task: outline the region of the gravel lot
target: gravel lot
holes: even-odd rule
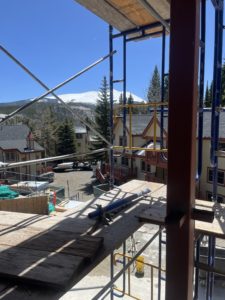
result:
[[[86,201],[93,198],[93,194],[92,183],[95,179],[94,177],[93,179],[93,172],[91,171],[76,171],[72,171],[56,173],[55,174],[55,179],[53,183],[51,183],[51,185],[56,186],[64,186],[65,188],[65,196],[71,198],[81,201]]]

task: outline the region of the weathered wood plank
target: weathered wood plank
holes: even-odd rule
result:
[[[17,212],[26,213],[43,214],[47,214],[48,212],[48,200],[47,196],[37,196],[35,197],[17,198],[9,200],[0,200],[0,210],[3,211]]]
[[[103,243],[103,239],[101,238],[89,236],[87,237],[80,237],[80,233],[76,233],[72,232],[64,231],[51,230],[44,232],[31,227],[32,228],[21,228],[19,229],[15,228],[9,231],[7,227],[0,226],[0,230],[3,234],[0,233],[0,245],[3,245],[15,247],[15,246],[29,249],[33,249],[52,252],[58,252],[71,255],[84,257],[90,259],[95,256],[95,254]]]
[[[131,20],[131,22],[137,26],[142,26],[148,24],[150,24],[156,22],[155,18],[151,16],[149,12],[144,9],[144,7],[139,4],[138,1],[130,0],[122,0],[124,1],[118,0],[108,0],[111,5],[113,6],[120,12],[130,20]]]
[[[221,238],[225,238],[225,204],[214,203],[209,201],[196,199],[195,202],[195,207],[199,209],[208,210],[214,211],[215,217],[213,223],[209,223],[200,221],[195,221],[195,231],[198,233],[202,233],[208,235],[212,235]],[[166,209],[166,186],[164,186],[155,191],[151,194],[153,198],[150,205],[147,210],[142,211],[141,213],[136,216],[141,220],[139,221],[160,225],[165,225]]]
[[[96,0],[88,1],[90,0],[75,0],[79,3],[98,16],[121,32],[141,26],[154,23],[158,21],[152,16],[150,12],[143,7],[137,0],[104,0],[100,1]],[[169,19],[170,15],[170,6],[167,0],[148,0],[149,4],[153,6],[158,13],[165,19]],[[153,32],[157,32],[160,28],[156,28],[150,31]]]
[[[0,212],[0,226],[7,226],[9,230],[13,230],[21,228],[31,228],[39,232],[47,230],[52,229],[59,231],[65,231],[77,233],[83,233],[91,227],[94,223],[94,221],[86,218],[86,216],[81,216],[74,218],[67,217],[63,217],[51,216],[53,217],[28,214],[4,212]],[[0,235],[5,232],[6,229],[2,230],[0,227]],[[91,209],[88,210],[91,211]]]
[[[81,267],[85,260],[81,257],[76,257],[76,259],[71,255],[67,255],[59,253],[53,253],[46,251],[42,251],[31,249],[22,248],[16,247],[9,247],[0,245],[0,277],[7,278],[11,278],[18,281],[29,283],[45,285],[51,287],[59,289],[65,289],[68,285],[73,275],[79,273]]]
[[[113,7],[106,2],[107,1],[91,0],[93,1],[85,0],[77,0],[75,1],[79,3],[108,23],[119,30],[122,31],[136,27],[135,26],[135,24],[134,24],[121,14]]]

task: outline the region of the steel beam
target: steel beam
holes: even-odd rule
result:
[[[168,142],[168,175],[167,198],[167,212],[168,220],[172,220],[167,226],[167,250],[166,259],[167,263],[166,300],[174,300],[176,299],[189,300],[193,299],[193,278],[194,256],[194,222],[191,218],[192,207],[194,206],[195,192],[196,145],[197,98],[198,76],[199,26],[199,0],[179,1],[181,0],[171,0],[171,28],[170,51],[170,74],[169,107]]]

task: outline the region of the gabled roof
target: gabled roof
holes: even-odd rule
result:
[[[132,135],[142,135],[145,130],[151,121],[153,117],[153,116],[152,112],[151,114],[133,114],[132,117]],[[206,109],[208,110],[204,110],[203,119],[203,137],[206,138],[210,138],[211,136],[211,109]],[[220,122],[219,137],[221,138],[225,138],[225,111],[221,111],[220,114]],[[163,126],[165,131],[168,132],[168,114],[166,110],[165,115],[163,121],[164,122],[164,126]],[[126,122],[126,126],[129,131],[129,115],[127,115]],[[157,113],[157,118],[160,125],[160,113]],[[122,123],[122,117],[118,117],[118,121],[119,119]],[[198,127],[196,130],[196,137],[198,134]],[[182,126],[182,123],[177,125]],[[185,109],[184,112],[185,114]]]
[[[138,115],[140,114],[133,114],[132,117],[132,134],[135,135],[141,135],[145,129],[146,127],[149,123],[151,121],[152,115],[148,114]],[[129,116],[127,116],[126,121],[126,126],[129,131]]]
[[[4,125],[0,126],[0,141],[5,140],[13,140],[26,139],[30,131],[30,130],[26,125],[22,124],[18,125]]]
[[[75,126],[74,130],[75,128],[75,133],[78,133],[83,134],[87,133],[87,128],[84,126]]]
[[[37,151],[43,151],[44,149],[43,147],[38,144],[38,143],[34,141],[34,148],[32,149],[27,149],[27,141],[24,139],[20,140],[6,140],[0,141],[0,148],[4,149],[2,150],[16,149],[22,153],[24,152]]]
[[[6,125],[0,126],[0,148],[1,148],[5,150],[10,149],[16,149],[21,152],[34,151],[42,151],[45,149],[44,148],[34,141],[34,149],[27,149],[27,138],[30,134],[30,130],[26,125],[22,124],[20,125]]]

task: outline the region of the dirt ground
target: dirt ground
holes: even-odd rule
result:
[[[51,185],[56,186],[64,186],[65,188],[65,194],[66,198],[69,198],[75,200],[82,201],[86,201],[93,198],[93,195],[92,182],[96,180],[93,176],[93,172],[91,171],[78,171],[74,170],[74,171],[55,173],[55,179],[53,183],[51,183]]]

